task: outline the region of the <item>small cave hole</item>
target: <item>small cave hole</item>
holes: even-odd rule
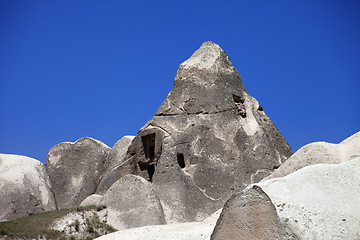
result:
[[[241,97],[233,94],[233,101],[234,99],[235,103],[239,103],[243,104],[245,100]]]
[[[152,161],[154,159],[155,155],[155,137],[156,137],[155,133],[151,133],[153,134],[150,134],[143,136],[142,137],[143,146],[146,159],[150,159]]]
[[[242,118],[246,118],[247,114],[246,116],[246,110],[243,108],[239,108],[238,111],[240,115]]]
[[[263,108],[260,104],[257,110],[262,111],[263,111]]]
[[[279,165],[277,166],[273,166],[273,168],[271,169],[275,170],[279,168],[281,166]]]
[[[177,161],[178,163],[181,168],[185,168],[185,166],[184,155],[182,153],[178,153],[177,156]]]

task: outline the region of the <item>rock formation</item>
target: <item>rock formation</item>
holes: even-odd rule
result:
[[[114,183],[106,192],[103,196],[95,194],[90,196],[83,201],[82,206],[91,205],[103,205],[107,207],[107,223],[119,230],[124,229],[149,225],[157,225],[166,223],[162,206],[151,185],[147,180],[139,176],[129,174]]]
[[[89,206],[99,206],[103,203],[101,203],[102,199],[102,195],[94,194],[92,195],[91,195],[86,198],[81,202],[80,206],[84,206],[82,207]]]
[[[105,163],[107,170],[103,175],[100,182],[96,192],[100,194],[104,194],[111,185],[119,179],[124,176],[128,174],[134,172],[132,167],[128,168],[128,166],[124,159],[129,146],[134,138],[134,136],[125,136],[118,141],[117,141],[113,147],[110,151]]]
[[[8,154],[0,154],[0,221],[7,221],[30,214],[39,212],[55,210],[56,206],[54,196],[51,190],[49,179],[42,163],[35,159],[23,156]]]
[[[69,208],[77,206],[88,196],[95,193],[102,175],[106,169],[105,161],[111,149],[102,142],[86,137],[76,141],[75,143],[65,142],[59,144],[50,149],[45,166],[48,174],[52,183],[52,189],[55,195],[56,202],[59,209],[65,208]]]
[[[334,144],[325,142],[317,142],[306,145],[300,149],[295,153],[285,162],[269,176],[263,179],[263,181],[268,179],[285,176],[306,166],[323,163],[329,164],[333,164],[345,162],[355,158],[360,157],[360,131],[338,144]]]
[[[208,240],[213,230],[217,220],[220,214],[220,211],[217,211],[209,217],[202,222],[198,222],[176,223],[164,225],[148,226],[141,227],[128,229],[120,231],[97,238],[97,240],[112,240],[116,239],[137,240],[172,240],[176,239],[189,240]]]
[[[210,42],[205,42],[189,59],[180,65],[175,79],[173,88],[157,111],[155,115],[145,126],[141,128],[130,146],[125,159],[128,171],[141,176],[152,182],[153,186],[163,205],[167,222],[197,221],[205,218],[221,207],[232,194],[241,190],[248,185],[259,181],[281,165],[292,153],[291,149],[276,127],[265,113],[259,102],[249,95],[245,89],[238,73],[231,63],[227,55],[217,44]]]
[[[305,167],[285,177],[272,179],[250,186],[241,193],[234,196],[226,203],[211,238],[212,240],[223,239],[297,239],[301,240],[336,239],[360,239],[360,230],[359,226],[360,210],[358,202],[360,198],[360,158],[339,164],[319,164]]]

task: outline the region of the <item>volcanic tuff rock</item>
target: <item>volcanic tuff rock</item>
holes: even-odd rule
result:
[[[271,179],[248,187],[240,194],[233,196],[226,204],[222,212],[212,235],[212,240],[223,239],[278,239],[279,234],[286,229],[285,239],[313,240],[332,239],[360,239],[360,230],[359,226],[360,212],[359,204],[360,196],[360,158],[339,164],[320,164],[305,167],[284,177]],[[248,191],[257,191],[257,197],[249,197]],[[249,232],[253,233],[251,238],[246,237]],[[259,225],[265,218],[266,222]],[[257,202],[263,202],[262,206]]]
[[[256,99],[250,96],[245,89],[238,73],[231,63],[227,55],[217,44],[210,42],[205,42],[189,59],[180,65],[175,79],[173,88],[157,111],[152,119],[141,128],[130,146],[125,158],[129,168],[133,168],[133,173],[142,176],[153,183],[153,186],[163,205],[166,217],[168,222],[176,222],[202,220],[220,208],[232,193],[242,190],[245,186],[259,181],[270,173],[287,159],[292,153],[291,149]]]
[[[110,150],[110,148],[101,142],[90,138],[86,137],[76,141],[75,143],[65,142],[57,145],[50,149],[45,166],[48,174],[52,183],[52,189],[55,195],[57,205],[59,209],[78,206],[85,198],[92,194],[94,194],[98,186],[100,178],[105,171],[106,168],[105,161]]]
[[[106,206],[106,220],[109,225],[119,230],[150,225],[157,225],[166,224],[163,208],[150,183],[142,177],[130,174],[128,174],[117,181],[109,188],[103,196],[96,194],[90,195],[79,205],[84,206],[96,205],[97,206]]]
[[[102,196],[97,194],[93,194],[91,195],[86,198],[81,202],[80,206],[93,206],[91,205],[95,206],[99,206],[101,205],[102,197]]]
[[[241,192],[233,195],[227,202],[224,207],[216,226],[211,239],[219,239],[240,240],[244,239],[263,240],[284,240],[297,239],[295,235],[291,233],[291,231],[281,224],[274,205],[269,197],[260,187],[254,185],[245,189]]]
[[[151,185],[148,181],[139,176],[129,174],[119,180],[112,185],[104,195],[99,203],[106,206],[108,211],[108,224],[109,224],[119,230],[135,227],[139,227],[147,225],[153,225],[164,224],[166,223],[162,206]]]
[[[180,240],[208,240],[213,230],[217,220],[220,214],[220,211],[217,211],[209,217],[204,220],[205,221],[199,222],[175,223],[165,225],[147,226],[123,230],[97,238],[97,240],[124,240],[122,239],[131,240],[172,240],[176,239]]]
[[[126,162],[123,161],[129,146],[134,138],[134,136],[125,136],[117,141],[113,147],[110,151],[105,163],[107,170],[103,175],[100,182],[96,192],[99,194],[103,195],[112,184],[122,177],[134,171],[132,167],[128,168],[128,166]]]
[[[17,155],[7,154],[0,154],[0,221],[6,221],[10,220],[33,213],[55,210],[56,208],[54,196],[51,190],[49,178],[46,173],[45,169],[41,162],[32,158]]]
[[[285,162],[277,169],[270,175],[262,180],[262,181],[273,178],[286,176],[287,175],[306,166],[311,165],[322,163],[331,164],[341,163],[355,158],[360,157],[360,131],[338,144],[334,144],[325,142],[317,142],[306,145],[300,149],[295,153]]]

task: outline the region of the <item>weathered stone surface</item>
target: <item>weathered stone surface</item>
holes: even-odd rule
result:
[[[35,159],[23,156],[8,154],[0,154],[0,221],[6,221],[10,220],[33,213],[55,210],[56,206],[54,196],[51,190],[49,178],[42,163]]]
[[[133,166],[128,164],[124,159],[129,146],[134,138],[134,136],[125,136],[118,141],[117,141],[113,147],[110,151],[105,164],[107,168],[106,172],[103,175],[100,182],[96,192],[99,194],[103,195],[112,184],[122,177],[133,172],[135,170]]]
[[[202,222],[198,222],[176,223],[164,225],[148,226],[141,227],[123,230],[97,238],[99,240],[124,240],[122,239],[131,240],[175,240],[173,239],[182,240],[208,240],[213,230],[220,213],[220,211],[217,211],[209,217]]]
[[[267,230],[268,224],[256,224],[263,218],[268,219],[266,223],[273,222],[280,223],[283,228],[286,229],[288,234],[292,233],[293,237],[301,240],[350,239],[360,239],[360,230],[359,226],[360,212],[359,204],[360,196],[360,158],[359,158],[339,164],[319,164],[305,167],[293,173],[281,178],[275,178],[250,186],[240,194],[233,196],[226,204],[228,208],[222,212],[212,237],[211,240],[225,239],[221,237],[231,232],[237,232],[239,236],[250,231],[260,234]],[[264,213],[262,208],[256,205],[259,200],[255,198],[246,199],[245,203],[250,206],[254,205],[256,210],[263,213],[253,218],[253,212],[248,213],[242,210],[246,196],[246,192],[256,187],[262,191],[261,197],[268,196],[269,206],[272,210],[268,213]],[[234,218],[233,212],[241,213],[242,218]],[[232,219],[237,222],[229,226],[225,225]],[[228,237],[227,239],[244,239]],[[255,238],[245,238],[248,239],[257,239]]]
[[[338,144],[335,144],[323,142],[317,142],[306,145],[300,149],[295,153],[292,156],[270,175],[262,180],[263,181],[273,178],[285,176],[306,166],[323,163],[328,164],[333,164],[345,162],[355,158],[360,157],[360,131]]]
[[[93,205],[97,206],[101,205],[102,197],[103,196],[96,194],[92,194],[94,195],[91,195],[86,198],[81,202],[80,206],[89,206]]]
[[[284,240],[297,239],[295,235],[291,233],[292,232],[282,225],[276,211],[275,207],[266,193],[259,187],[255,185],[252,185],[241,192],[232,196],[225,205],[219,219],[211,236],[212,240],[221,239],[227,239],[246,240],[250,239],[255,240]]]
[[[101,204],[106,206],[108,211],[108,224],[109,224],[119,230],[124,229],[149,225],[165,224],[166,223],[162,206],[151,185],[148,181],[139,176],[132,175],[130,174],[123,177],[112,185],[103,196]]]
[[[247,93],[238,73],[231,63],[225,52],[217,45],[211,42],[205,42],[188,60],[181,64],[176,75],[173,88],[152,119],[140,130],[130,146],[126,158],[127,165],[134,169],[133,173],[141,176],[152,182],[153,186],[163,205],[166,217],[168,222],[196,221],[202,220],[220,208],[233,193],[242,190],[245,186],[259,181],[264,177],[268,175],[292,154],[291,149],[278,130],[263,110],[259,103]]]
[[[110,148],[101,142],[90,138],[86,137],[76,141],[75,143],[65,142],[59,144],[50,149],[45,166],[48,174],[52,183],[52,187],[56,200],[58,208],[68,208],[78,206],[87,196],[94,194],[98,186],[100,179],[106,168],[105,161],[110,150]]]

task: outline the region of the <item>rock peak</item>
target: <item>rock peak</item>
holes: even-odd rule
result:
[[[209,41],[203,43],[199,49],[193,53],[193,54],[189,59],[185,61],[180,65],[185,69],[196,68],[201,70],[220,71],[231,72],[236,70],[231,63],[229,58],[223,49],[217,44]]]

